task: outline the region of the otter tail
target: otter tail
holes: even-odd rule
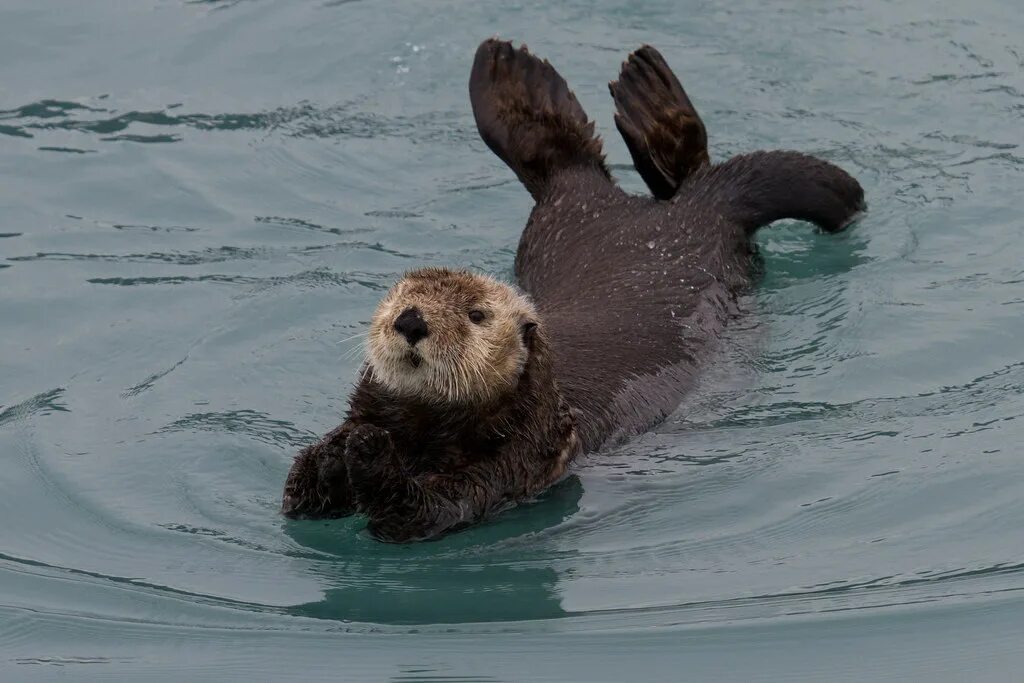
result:
[[[863,189],[856,179],[834,164],[803,154],[787,151],[762,151],[735,157],[726,162],[710,168],[692,180],[683,191],[689,198],[717,204],[727,217],[743,226],[748,235],[776,220],[790,218],[812,222],[827,232],[837,232],[845,228],[866,208]]]
[[[477,50],[469,81],[470,99],[480,135],[489,148],[513,170],[535,199],[540,202],[554,174],[571,167],[588,167],[596,169],[610,179],[604,160],[600,138],[594,134],[594,127],[565,81],[550,64],[531,55],[525,45],[515,50],[510,42],[488,39]]]
[[[635,52],[623,63],[618,80],[609,83],[609,90],[616,104],[615,123],[625,141],[637,169],[655,197],[664,200],[670,199],[690,174],[709,163],[706,128],[682,86],[659,52],[646,44]]]

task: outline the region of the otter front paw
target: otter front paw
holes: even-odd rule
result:
[[[392,445],[392,440],[390,435],[386,430],[371,424],[360,424],[352,429],[346,441],[346,460],[371,458],[391,449]]]
[[[407,480],[401,490],[385,505],[371,511],[367,529],[372,536],[380,541],[396,543],[433,539],[460,526],[467,517],[468,512],[462,505],[431,495],[413,480]]]
[[[374,539],[387,543],[406,543],[418,540],[425,540],[430,538],[430,531],[421,523],[416,523],[397,515],[390,514],[378,517],[371,517],[368,522],[367,530]]]
[[[385,430],[365,423],[354,428],[348,438],[345,454],[345,463],[349,480],[356,495],[357,502],[362,508],[386,482],[403,470],[394,456],[393,443],[389,433]]]
[[[328,518],[344,516],[353,513],[354,509],[343,458],[343,450],[325,440],[304,449],[295,459],[284,488],[281,510],[285,516],[293,518]]]

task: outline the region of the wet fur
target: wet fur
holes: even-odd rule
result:
[[[729,318],[737,314],[736,295],[751,283],[755,262],[752,238],[757,229],[779,218],[807,219],[830,233],[846,227],[864,206],[862,189],[852,177],[830,163],[794,152],[756,152],[711,165],[704,125],[679,82],[658,52],[647,46],[630,56],[610,88],[617,107],[616,123],[653,198],[626,195],[611,179],[593,126],[565,82],[549,64],[506,42],[488,39],[478,48],[470,79],[470,94],[477,125],[486,144],[510,166],[536,201],[516,253],[515,272],[521,286],[532,298],[534,328],[518,372],[512,362],[478,385],[470,372],[457,381],[412,383],[374,367],[396,360],[388,353],[374,358],[354,391],[346,423],[298,455],[286,484],[283,509],[289,516],[337,516],[359,510],[369,515],[371,532],[384,540],[429,538],[483,518],[536,493],[561,477],[574,456],[651,427],[675,409],[692,384],[699,365]],[[399,285],[384,301],[374,324],[388,325],[402,305],[417,297]],[[425,295],[441,308],[473,288],[471,284],[452,293],[442,288]],[[438,342],[437,354],[452,344],[463,352],[476,348],[458,335]]]

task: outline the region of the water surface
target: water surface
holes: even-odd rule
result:
[[[6,2],[0,5],[0,580],[0,677],[4,680],[393,680],[397,681],[648,680],[1016,680],[1024,663],[1024,250],[1022,240],[1024,18],[1010,0],[878,2],[820,7],[802,2],[448,2],[209,0]],[[432,543],[394,547],[369,540],[359,519],[295,524],[277,515],[280,489],[294,451],[338,423],[359,361],[359,340],[376,300],[402,270],[428,264],[468,266],[508,278],[530,197],[478,139],[465,90],[475,44],[494,33],[525,41],[561,69],[602,131],[614,173],[628,190],[644,189],[614,128],[607,84],[628,52],[646,41],[658,47],[683,80],[709,127],[714,158],[760,148],[792,148],[826,157],[856,174],[866,187],[871,212],[846,235],[829,236],[786,222],[760,234],[767,272],[691,399],[659,430],[586,463],[563,486],[491,523]]]

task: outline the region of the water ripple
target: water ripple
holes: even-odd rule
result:
[[[414,115],[389,115],[365,112],[361,101],[322,106],[305,100],[292,106],[251,113],[202,114],[174,114],[181,105],[173,104],[161,110],[118,112],[114,109],[88,106],[73,102],[45,99],[0,112],[0,135],[33,138],[45,133],[69,131],[92,134],[104,142],[126,141],[140,143],[178,142],[184,139],[183,134],[176,132],[145,133],[136,131],[149,129],[190,129],[201,133],[247,131],[274,133],[286,137],[324,139],[412,138],[425,142],[463,143],[476,140],[476,131],[465,111],[437,111]]]
[[[247,409],[219,412],[192,413],[174,421],[159,430],[160,433],[181,431],[185,432],[210,431],[244,435],[270,445],[291,449],[303,446],[315,439],[315,434],[296,428],[294,424],[287,421],[273,418],[268,415]]]
[[[61,401],[65,392],[65,388],[58,388],[38,394],[20,403],[7,407],[0,405],[0,428],[17,420],[24,419],[36,415],[44,415],[54,412],[69,412],[67,405]]]
[[[166,376],[181,366],[187,361],[188,357],[186,356],[168,368],[151,375],[141,382],[123,391],[121,395],[124,398],[128,398],[135,397],[153,387],[157,381]]]

